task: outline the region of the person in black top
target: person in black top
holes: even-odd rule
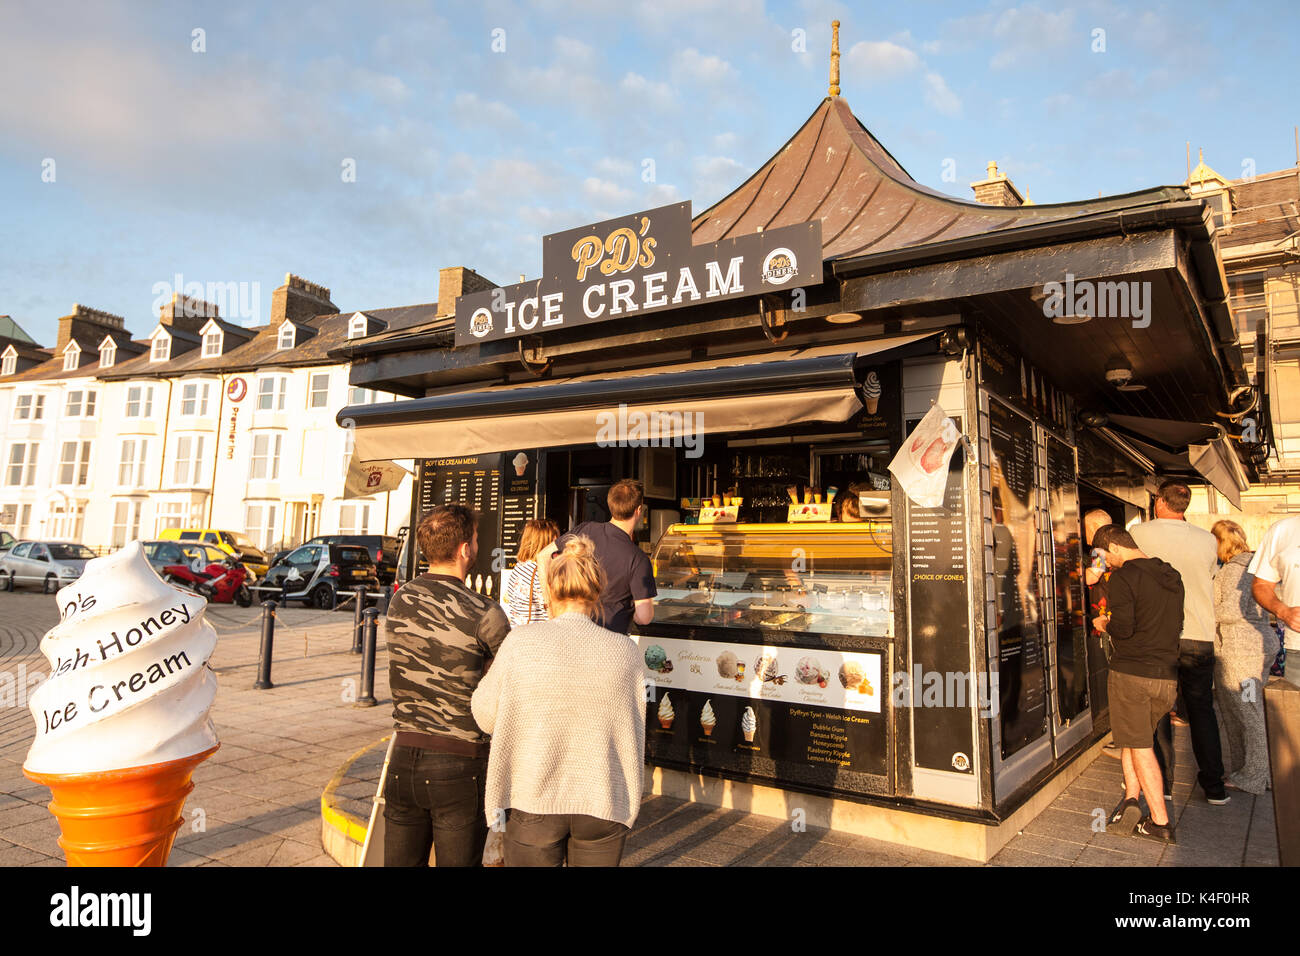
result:
[[[1109,634],[1114,646],[1108,684],[1113,739],[1121,754],[1126,794],[1109,817],[1110,825],[1122,824],[1127,813],[1139,810],[1139,794],[1146,796],[1148,811],[1133,828],[1133,835],[1175,844],[1174,828],[1165,807],[1162,776],[1153,745],[1153,733],[1161,718],[1170,710],[1177,695],[1178,665],[1183,618],[1184,587],[1179,573],[1169,564],[1144,553],[1125,529],[1112,523],[1096,530],[1092,546],[1105,552],[1107,566],[1111,568],[1104,608],[1094,621],[1096,628]]]
[[[606,575],[606,586],[601,595],[601,618],[597,623],[610,630],[628,635],[633,620],[642,625],[650,624],[654,616],[654,598],[657,594],[651,563],[648,557],[634,541],[633,534],[642,516],[644,496],[642,482],[626,478],[613,485],[606,498],[611,517],[609,522],[583,522],[569,531],[538,556],[538,565],[544,580],[549,557],[564,547],[567,540],[580,534],[594,543],[596,558]]]

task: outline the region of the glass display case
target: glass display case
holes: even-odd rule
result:
[[[891,583],[892,535],[889,523],[869,521],[852,523],[673,525],[662,535],[653,553],[656,590],[655,623],[741,628],[774,632],[802,632],[887,637],[892,635]]]

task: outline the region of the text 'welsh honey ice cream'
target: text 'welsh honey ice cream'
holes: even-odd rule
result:
[[[216,644],[216,632],[203,619],[205,599],[164,583],[151,568],[138,541],[115,553],[89,562],[81,578],[58,592],[61,621],[44,636],[40,649],[50,663],[50,678],[33,694],[30,704],[38,732],[23,767],[36,773],[61,773],[109,770],[161,762],[199,753],[218,744],[208,713],[216,694],[216,678],[206,664]]]
[[[60,622],[45,635],[40,646],[51,667],[51,674],[29,701],[37,731],[23,768],[26,776],[52,789],[51,812],[58,817],[63,834],[60,841],[70,865],[164,866],[181,820],[194,769],[219,746],[209,714],[216,692],[216,678],[207,664],[216,643],[216,633],[204,619],[205,599],[162,582],[149,564],[138,541],[116,552],[89,562],[81,578],[58,592]]]

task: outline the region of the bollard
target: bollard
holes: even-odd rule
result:
[[[394,587],[390,586],[382,587],[377,605],[381,616],[387,615]]]
[[[365,620],[364,624],[365,634],[361,679],[361,692],[356,702],[356,706],[367,707],[374,706],[378,703],[373,694],[375,661],[377,641],[377,621],[379,612],[377,608],[369,608],[364,611]]]
[[[362,653],[363,633],[363,613],[365,609],[365,599],[366,593],[364,587],[354,589],[355,602],[354,613],[354,639],[351,653],[358,654]]]
[[[274,686],[271,680],[271,664],[273,647],[276,601],[268,600],[262,603],[263,610],[261,644],[258,677],[253,689],[270,689]]]

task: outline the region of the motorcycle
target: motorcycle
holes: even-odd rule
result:
[[[252,582],[248,571],[233,557],[226,561],[207,565],[201,573],[186,564],[170,565],[164,568],[163,580],[174,585],[198,594],[213,603],[235,603],[244,608],[251,607],[253,597],[249,586]]]

